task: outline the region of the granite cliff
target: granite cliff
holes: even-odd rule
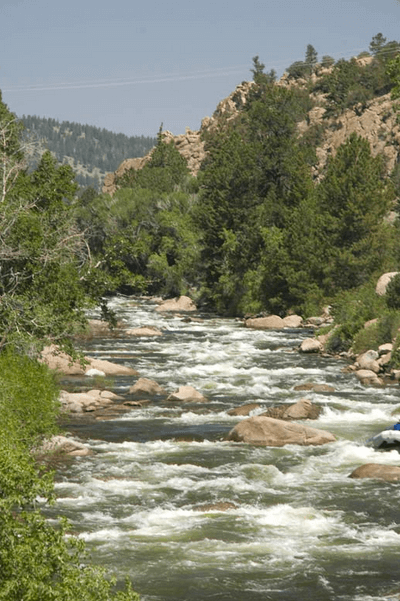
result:
[[[337,149],[353,132],[369,140],[373,156],[380,154],[385,157],[387,173],[391,172],[399,160],[400,138],[400,128],[393,102],[389,94],[378,96],[363,104],[359,103],[335,117],[326,118],[326,98],[324,94],[310,93],[313,106],[309,111],[306,119],[298,124],[299,135],[305,135],[312,127],[321,126],[320,137],[316,149],[317,163],[313,168],[313,174],[316,179],[320,178],[327,159],[335,154]],[[214,129],[224,122],[234,119],[240,112],[246,102],[247,95],[254,82],[242,82],[229,96],[221,101],[211,117],[204,117],[199,130],[193,131],[188,128],[184,134],[175,136],[169,131],[163,132],[165,141],[174,143],[177,149],[187,161],[190,172],[196,175],[206,155],[204,139],[204,134]],[[112,194],[117,190],[116,181],[129,169],[140,169],[151,157],[151,150],[145,157],[124,160],[115,172],[106,174],[102,192]],[[287,87],[295,86],[306,87],[310,82],[304,79],[293,79],[286,72],[275,85]],[[330,69],[319,67],[311,77],[311,81],[315,82],[324,75],[329,73]],[[373,60],[370,56],[356,59],[363,67]]]

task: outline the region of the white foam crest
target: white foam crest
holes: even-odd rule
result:
[[[170,509],[158,508],[151,511],[138,511],[128,517],[121,520],[121,523],[128,524],[135,527],[135,536],[146,537],[166,537],[199,527],[206,522],[208,518],[201,513],[191,510],[181,509]]]
[[[290,531],[290,536],[294,538],[305,536],[318,536],[332,533],[335,529],[335,532],[342,523],[341,515],[337,512],[323,512],[312,507],[294,507],[288,504],[278,504],[266,509],[260,510],[256,508],[250,508],[247,514],[257,521],[260,526],[267,526],[279,530],[283,536],[287,536],[288,528]]]
[[[114,547],[115,542],[120,540],[129,536],[129,533],[118,528],[105,528],[92,532],[88,532],[80,533],[77,537],[87,542],[98,542],[104,544],[110,543]]]
[[[323,412],[319,418],[319,423],[327,422],[329,424],[338,424],[348,423],[353,424],[356,428],[359,423],[369,424],[390,422],[395,424],[396,420],[391,415],[393,409],[391,406],[381,404],[379,405],[367,403],[355,403],[354,401],[344,406],[351,406],[353,409],[347,410],[341,410],[325,404]],[[330,402],[328,398],[326,402]],[[334,402],[338,401],[334,398]],[[354,408],[356,404],[357,409]]]

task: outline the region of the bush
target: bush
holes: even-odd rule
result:
[[[392,278],[387,286],[386,291],[385,298],[387,306],[391,309],[400,309],[400,273]]]
[[[352,348],[358,354],[371,349],[376,350],[383,344],[392,342],[396,335],[400,325],[400,312],[396,311],[390,311],[385,314],[374,323],[365,328],[361,329],[355,336]]]
[[[44,436],[50,436],[56,429],[57,403],[58,391],[54,378],[47,367],[25,356],[20,356],[10,348],[0,355],[0,408],[1,412],[0,429],[0,601],[112,601],[137,601],[138,597],[128,583],[124,591],[114,592],[114,580],[107,578],[104,570],[87,564],[83,541],[67,536],[68,523],[61,518],[56,529],[49,524],[40,511],[53,497],[53,480],[51,472],[41,473],[31,453]]]
[[[328,350],[335,352],[346,351],[351,347],[356,336],[363,329],[366,322],[384,313],[385,307],[385,303],[384,299],[376,294],[373,283],[368,282],[367,284],[354,290],[344,291],[340,293],[332,303],[332,312],[335,322],[338,326],[328,341]]]

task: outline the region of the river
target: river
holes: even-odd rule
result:
[[[368,388],[358,383],[354,375],[341,372],[345,364],[336,359],[298,353],[295,349],[310,332],[305,330],[257,331],[245,328],[239,320],[200,315],[201,321],[157,313],[153,301],[118,297],[110,303],[128,327],[151,325],[163,330],[162,338],[108,338],[88,340],[84,349],[88,355],[132,366],[144,377],[154,379],[170,393],[182,385],[192,385],[210,400],[204,405],[152,402],[109,421],[85,422],[72,416],[67,428],[73,436],[89,445],[94,454],[76,459],[59,469],[56,484],[56,511],[68,517],[75,532],[86,541],[94,562],[110,568],[121,580],[128,574],[143,601],[260,601],[323,600],[368,601],[398,599],[400,550],[399,485],[375,480],[355,480],[348,477],[354,468],[370,461],[400,466],[398,451],[377,451],[364,444],[369,437],[395,422],[390,413],[400,405],[400,387]],[[226,434],[242,418],[229,415],[228,410],[248,402],[259,402],[260,412],[273,405],[293,402],[305,397],[324,408],[319,418],[306,424],[335,433],[338,441],[319,447],[286,446],[281,448],[255,447],[225,441]],[[293,386],[307,382],[331,384],[335,393],[296,392]],[[125,395],[137,378],[117,377],[110,384],[112,391]],[[211,507],[218,503],[227,503],[224,511]]]

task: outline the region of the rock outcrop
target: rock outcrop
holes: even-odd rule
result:
[[[313,169],[313,174],[316,179],[320,178],[329,157],[334,156],[338,147],[353,133],[361,136],[369,141],[373,156],[381,155],[385,158],[387,173],[391,172],[398,161],[400,142],[400,127],[397,121],[397,114],[393,107],[393,102],[388,94],[373,99],[363,105],[359,104],[345,111],[337,117],[325,118],[326,102],[324,94],[311,94],[314,105],[309,111],[306,119],[298,124],[299,135],[305,135],[310,128],[323,125],[320,144],[316,149],[318,163]],[[184,134],[174,136],[170,131],[163,132],[164,140],[172,143],[186,160],[190,171],[193,175],[197,174],[206,155],[204,144],[205,133],[213,131],[236,118],[246,104],[249,93],[255,82],[242,82],[228,97],[219,102],[212,116],[203,119],[199,130],[193,131],[187,128]],[[151,159],[152,150],[144,157],[124,160],[116,171],[106,175],[102,191],[113,195],[117,188],[117,180],[130,169],[140,169]],[[307,87],[309,80],[293,79],[285,73],[276,85],[284,87]],[[316,72],[310,77],[315,83],[319,77],[329,73],[331,69],[318,66]],[[360,58],[359,63],[363,65],[366,59]],[[373,58],[367,57],[370,62]]]

